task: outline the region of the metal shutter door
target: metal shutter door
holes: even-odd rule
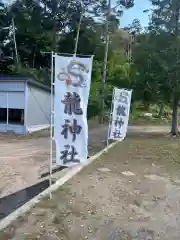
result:
[[[25,107],[25,99],[24,92],[8,92],[8,108],[17,109],[24,109]]]
[[[0,92],[0,108],[7,108],[7,93],[5,92]]]

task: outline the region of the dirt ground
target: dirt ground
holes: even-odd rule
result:
[[[0,197],[2,197],[15,192],[32,185],[36,183],[41,180],[41,174],[48,172],[49,166],[49,160],[50,140],[49,135],[47,130],[41,132],[33,134],[29,136],[22,136],[7,134],[0,134]],[[99,129],[93,128],[89,130],[89,154],[90,156],[104,148],[105,146],[107,131],[107,127],[103,125],[98,128]],[[55,160],[55,145],[53,148],[53,163]]]
[[[34,133],[29,136],[21,136],[9,134],[0,134],[0,198],[30,186],[44,179],[41,179],[41,174],[48,172],[49,164],[49,148],[50,150],[49,130],[45,130],[40,132]],[[89,155],[91,156],[105,147],[107,135],[107,126],[103,125],[98,125],[97,121],[93,120],[94,121],[89,121]],[[151,133],[159,132],[160,133],[165,133],[169,131],[169,127],[155,126],[129,126],[129,132],[133,134],[137,133],[139,134],[152,132]],[[53,151],[53,158],[55,161],[55,151]]]
[[[175,139],[164,137],[130,136],[123,142],[118,144],[107,153],[83,170],[53,194],[53,199],[49,201],[48,197],[44,199],[37,205],[25,216],[21,217],[7,229],[0,233],[0,240],[33,240],[37,239],[48,240],[81,240],[85,239],[96,240],[179,240],[180,232],[180,183],[179,170],[180,157],[179,139]]]

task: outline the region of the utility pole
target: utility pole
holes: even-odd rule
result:
[[[75,57],[77,53],[78,44],[79,40],[79,36],[81,25],[82,20],[83,16],[83,11],[80,16],[80,20],[79,20],[77,32],[76,38],[74,52]]]
[[[16,63],[18,67],[19,65],[19,61],[17,49],[16,36],[15,29],[14,18],[12,18],[12,22],[13,34],[13,38],[15,51]]]
[[[128,43],[128,57],[127,55],[129,64],[133,63],[132,62],[132,48],[133,40],[134,40],[132,35],[130,32]]]
[[[101,97],[100,114],[100,120],[99,118],[100,123],[103,123],[104,121],[104,99],[105,95],[104,97],[105,86],[107,70],[108,51],[109,45],[109,21],[111,13],[111,0],[109,0],[108,7],[108,11],[106,15],[106,21],[105,38],[105,52],[103,66],[103,70],[101,84],[101,93],[100,91]]]
[[[76,37],[74,51],[74,56],[76,56],[77,52],[78,44],[79,40],[79,36],[81,25],[83,19],[83,15],[85,11],[84,6],[82,0],[80,0],[81,5],[82,9],[82,12],[81,12],[79,21],[78,26]]]

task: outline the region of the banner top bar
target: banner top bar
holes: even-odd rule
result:
[[[90,57],[94,57],[94,55],[89,55],[81,54],[67,53],[62,53],[48,52],[42,52],[40,53],[49,54],[57,55],[68,56],[72,56],[76,57],[77,56]]]

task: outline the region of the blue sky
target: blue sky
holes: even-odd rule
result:
[[[146,27],[148,25],[148,21],[149,17],[148,18],[148,13],[143,13],[143,10],[148,9],[151,7],[150,1],[148,0],[134,0],[135,4],[134,7],[128,10],[124,10],[124,13],[121,19],[121,27],[123,27],[127,26],[132,23],[133,19],[138,18],[140,20],[142,27]],[[112,0],[112,7],[116,5],[117,0]],[[4,1],[13,2],[13,0],[12,0],[6,0]]]
[[[140,21],[142,26],[144,27],[148,25],[148,13],[143,13],[143,10],[148,9],[151,7],[149,0],[134,0],[135,2],[135,6],[132,8],[128,10],[125,10],[123,16],[121,20],[121,27],[123,27],[127,26],[127,25],[132,23],[133,19],[138,18]],[[115,5],[116,0],[112,0],[112,5]]]

